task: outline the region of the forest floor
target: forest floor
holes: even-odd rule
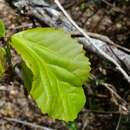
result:
[[[122,116],[119,112],[119,106],[115,103],[114,99],[108,90],[97,84],[101,82],[106,83],[112,84],[117,93],[129,103],[130,103],[130,93],[128,85],[123,80],[119,80],[120,78],[119,74],[113,70],[112,66],[111,66],[100,59],[96,56],[88,52],[89,57],[92,65],[92,70],[91,72],[96,78],[86,85],[84,85],[84,89],[86,94],[87,102],[85,108],[81,112],[75,122],[69,124],[62,121],[54,120],[50,118],[46,115],[42,114],[31,97],[27,95],[22,82],[15,76],[11,82],[9,79],[4,80],[4,82],[0,83],[0,130],[41,130],[34,127],[26,124],[28,122],[42,126],[59,130],[76,130],[76,128],[70,128],[69,129],[70,125],[76,124],[77,130],[117,130],[118,122],[120,125],[118,130],[130,130],[130,115]],[[124,46],[130,49],[130,12],[130,2],[117,1],[108,3],[104,0],[89,0],[86,2],[83,0],[72,0],[70,3],[70,0],[62,0],[62,3],[67,11],[68,11],[74,20],[82,27],[88,31],[105,35],[107,36],[117,44]],[[6,37],[4,41],[8,41],[10,36],[15,33],[24,29],[33,27],[33,23],[32,19],[26,16],[22,16],[14,9],[9,6],[4,0],[0,0],[0,18],[4,21],[6,28]],[[15,64],[19,61],[19,57],[12,52],[13,58],[13,63]],[[3,40],[0,41],[0,46],[4,45]],[[16,122],[18,121],[25,121],[24,124]],[[37,26],[41,26],[37,20]],[[107,66],[104,69],[104,65]]]

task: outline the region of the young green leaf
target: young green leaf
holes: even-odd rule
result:
[[[24,83],[24,84],[26,87],[28,92],[30,92],[32,86],[33,76],[32,72],[31,71],[26,65],[24,62],[21,67],[22,67],[21,71],[22,69],[22,76]]]
[[[67,125],[69,129],[70,130],[78,130],[76,124],[76,122],[72,121],[74,122],[68,122]]]
[[[90,69],[90,64],[87,57],[85,57],[85,53],[81,45],[76,42],[76,40],[72,39],[69,34],[66,34],[62,29],[58,30],[50,28],[36,28],[32,29],[18,33],[12,36],[11,40],[11,44],[21,56],[25,63],[27,67],[25,72],[29,78],[30,71],[28,75],[27,72],[29,68],[32,73],[33,77],[31,75],[32,83],[26,82],[29,92],[33,98],[36,102],[43,113],[48,113],[49,116],[61,120],[70,121],[74,120],[77,116],[78,112],[80,112],[83,107],[85,103],[85,97],[82,85],[87,79],[89,75]],[[27,85],[32,85],[31,87]]]
[[[6,53],[4,48],[0,48],[0,79],[1,77],[5,71],[5,67],[6,61],[5,57]]]
[[[5,28],[4,24],[2,20],[0,20],[0,37],[4,37],[5,35]]]

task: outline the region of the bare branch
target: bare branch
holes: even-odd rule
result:
[[[121,124],[122,115],[120,114],[118,122],[115,130],[119,130],[120,122]]]
[[[17,119],[13,118],[6,117],[3,119],[11,122],[19,123],[27,126],[32,126],[30,127],[35,128],[43,130],[55,130],[57,129],[47,128],[49,127],[44,127],[40,125],[35,124],[28,122]]]
[[[97,44],[94,44],[92,39],[88,36],[86,32],[76,24],[64,9],[63,7],[58,0],[55,0],[55,2],[57,5],[67,18],[78,31],[82,34],[83,34],[83,35],[86,39],[88,43],[93,45],[93,48],[94,46],[96,50],[104,57],[116,66],[116,69],[120,71],[125,78],[129,83],[130,85],[130,78],[126,72],[124,70],[113,58],[108,55],[102,50],[97,46],[95,45]]]
[[[128,114],[129,111],[127,107],[128,103],[121,97],[120,96],[120,95],[116,93],[117,92],[112,89],[113,86],[111,84],[105,83],[101,83],[102,87],[103,86],[110,91],[111,95],[113,95],[113,99],[115,97],[118,101],[113,100],[115,101],[113,102],[117,102],[115,104],[119,106],[119,111],[120,113],[125,115]],[[118,104],[118,102],[119,102],[119,103]]]

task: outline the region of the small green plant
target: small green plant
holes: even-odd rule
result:
[[[76,122],[72,121],[74,122],[68,122],[67,125],[69,129],[70,130],[78,130],[76,124]]]
[[[72,121],[76,118],[78,113],[80,112],[84,105],[86,100],[84,92],[82,86],[84,82],[88,79],[90,70],[90,64],[81,45],[76,42],[76,40],[72,39],[69,34],[64,32],[62,29],[46,28],[35,28],[31,29],[17,33],[12,36],[10,41],[10,45],[16,50],[23,60],[22,69],[21,71],[22,73],[25,86],[27,88],[28,92],[36,102],[39,107],[43,113],[47,113],[51,118],[67,121]]]
[[[5,70],[6,66],[5,68],[6,61],[6,57],[5,59],[6,53],[5,49],[1,47],[0,50],[0,79],[1,77],[5,71]],[[2,20],[0,20],[0,38],[4,37],[5,35],[5,28],[4,24]]]
[[[4,74],[6,66],[6,57],[5,59],[6,53],[4,48],[0,48],[0,79],[3,74]]]
[[[2,20],[0,20],[0,37],[4,37],[5,35],[5,28],[4,24]]]

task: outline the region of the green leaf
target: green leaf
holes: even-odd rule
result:
[[[2,20],[0,20],[0,37],[4,37],[5,35],[5,28],[4,24]]]
[[[33,79],[33,75],[31,71],[26,65],[24,62],[21,67],[22,67],[22,76],[24,83],[24,84],[26,87],[28,92],[30,92],[32,84]]]
[[[32,80],[32,85],[30,88],[28,85],[31,85],[30,80],[27,84],[27,89],[30,90],[31,95],[36,102],[43,113],[48,113],[49,116],[58,119],[67,121],[71,121],[75,119],[83,107],[85,103],[85,97],[82,85],[88,78],[90,69],[90,64],[87,57],[85,57],[85,53],[81,45],[76,42],[76,40],[72,39],[69,34],[65,33],[62,29],[58,30],[50,28],[36,28],[32,29],[18,33],[12,36],[11,40],[11,44],[21,56],[25,63],[28,69],[32,72],[33,78],[30,76]],[[30,74],[27,74],[28,78]]]
[[[4,48],[0,48],[0,79],[5,71],[5,69],[6,59],[5,58],[6,52]]]
[[[70,130],[78,130],[77,127],[76,122],[68,122],[67,125],[69,129]]]

